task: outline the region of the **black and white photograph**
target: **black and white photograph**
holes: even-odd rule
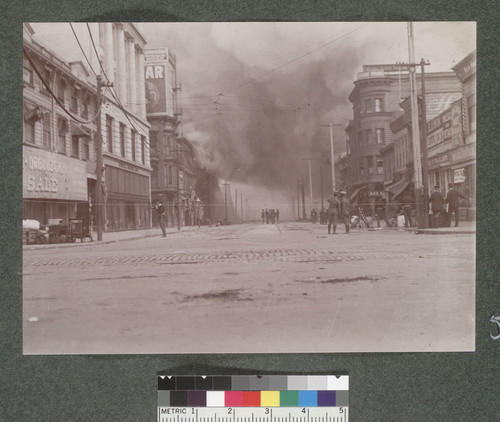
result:
[[[63,22],[23,24],[22,256],[22,305],[23,355],[57,355],[237,353],[475,352],[476,330],[476,23],[472,21],[366,22],[209,22],[201,23]]]

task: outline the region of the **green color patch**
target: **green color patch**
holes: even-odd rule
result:
[[[280,406],[283,407],[298,407],[299,403],[299,392],[297,391],[281,391],[280,394]]]

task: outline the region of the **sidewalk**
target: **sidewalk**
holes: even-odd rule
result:
[[[460,221],[458,227],[450,226],[452,227],[429,228],[423,229],[419,229],[415,227],[408,229],[403,229],[409,231],[413,231],[417,234],[476,234],[476,221]]]
[[[71,243],[57,243],[41,245],[42,244],[31,244],[27,245],[23,243],[23,250],[40,249],[45,249],[67,247],[88,246],[106,244],[143,238],[154,237],[161,237],[161,228],[150,228],[152,229],[129,230],[110,232],[102,232],[102,241],[97,241],[97,232],[93,232],[93,242],[88,237],[82,243],[79,239]],[[191,231],[196,229],[199,230],[198,226],[186,226],[181,228],[181,232]],[[167,238],[169,234],[177,233],[178,231],[177,227],[166,227]]]

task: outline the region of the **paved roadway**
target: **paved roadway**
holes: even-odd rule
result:
[[[386,229],[374,231],[353,230],[347,236],[341,226],[338,235],[326,236],[326,227],[307,223],[282,223],[278,225],[255,224],[209,227],[170,234],[165,239],[158,236],[108,244],[91,244],[70,247],[25,249],[23,253],[23,321],[25,354],[91,354],[297,352],[469,351],[474,350],[475,326],[475,236],[471,234],[416,235],[411,232]]]

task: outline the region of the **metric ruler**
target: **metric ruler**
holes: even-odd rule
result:
[[[261,376],[166,376],[158,376],[158,401],[157,410],[158,422],[347,422],[349,414],[349,376],[322,375],[300,376],[265,375]]]

